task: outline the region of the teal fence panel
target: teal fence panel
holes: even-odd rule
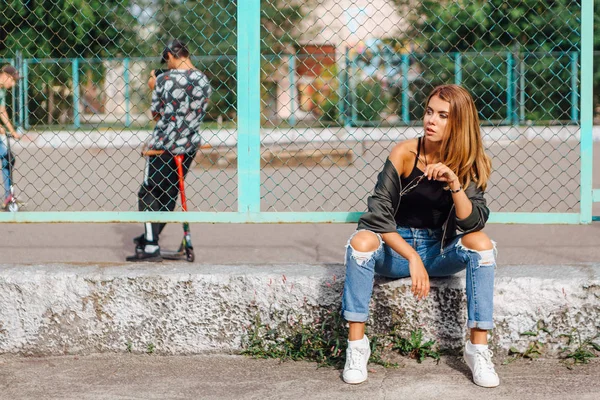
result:
[[[600,108],[598,74],[594,69],[594,2],[519,3],[507,8],[503,0],[430,2],[387,1],[377,2],[318,0],[250,0],[239,2],[212,0],[200,2],[102,2],[95,8],[79,13],[70,2],[14,2],[0,10],[0,25],[8,28],[0,51],[0,62],[16,65],[22,78],[8,93],[6,106],[15,127],[24,132],[23,139],[10,142],[17,159],[13,180],[19,198],[28,205],[15,213],[0,213],[0,222],[192,222],[245,223],[356,222],[364,210],[378,173],[395,142],[421,136],[424,101],[433,87],[447,82],[463,85],[473,94],[480,114],[485,145],[495,167],[486,195],[492,212],[491,223],[590,223],[600,211],[593,206],[600,201],[600,189],[593,190],[593,149],[600,135],[592,123]],[[155,120],[150,110],[153,92],[148,85],[151,71],[163,68],[163,50],[174,38],[186,42],[193,65],[204,73],[213,91],[200,129],[201,141],[185,185],[189,212],[139,212],[137,194],[144,177],[146,159],[139,154],[155,134]],[[39,13],[50,16],[40,21]]]

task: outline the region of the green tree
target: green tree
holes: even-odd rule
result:
[[[158,0],[149,6],[154,10],[154,18],[158,27],[155,37],[153,50],[158,54],[162,51],[162,46],[174,37],[187,41],[192,54],[197,57],[197,64],[208,76],[214,89],[209,110],[209,118],[214,118],[218,115],[226,115],[230,118],[235,118],[236,88],[236,64],[235,59],[237,48],[237,1],[224,0],[187,1],[183,0]],[[261,65],[263,78],[271,75],[280,63],[279,54],[295,48],[300,33],[296,28],[304,16],[306,11],[315,0],[297,1],[261,0],[261,50],[263,57]]]
[[[409,27],[402,35],[401,40],[412,45],[416,53],[426,53],[418,61],[424,82],[434,84],[454,82],[454,52],[467,53],[462,59],[463,75],[462,84],[474,93],[484,119],[492,120],[505,119],[507,111],[506,103],[508,80],[507,70],[512,64],[513,84],[517,88],[522,62],[525,73],[525,107],[528,119],[563,120],[570,118],[569,85],[571,75],[570,64],[573,52],[579,50],[580,40],[579,27],[580,1],[564,0],[525,0],[518,2],[510,2],[503,0],[424,0],[417,3],[411,0],[395,0],[401,12],[407,12]],[[422,101],[424,94],[420,93],[417,97]]]
[[[144,49],[137,39],[137,22],[130,12],[130,0],[46,0],[42,1],[26,0],[7,0],[0,11],[0,58],[15,58],[18,51],[24,58],[57,59],[61,62],[30,64],[28,77],[29,109],[34,118],[34,124],[45,115],[49,106],[45,105],[50,88],[57,87],[71,88],[72,73],[69,59],[74,58],[120,57],[140,54]],[[98,82],[105,74],[101,63],[89,64],[81,63],[82,80],[90,77]],[[58,93],[66,93],[66,97],[56,100],[65,103],[72,103],[72,96],[66,88]]]
[[[129,11],[130,0],[61,0],[29,1],[9,0],[0,12],[0,37],[5,39],[0,42],[0,53],[4,56],[14,53],[18,50],[22,52],[24,57],[35,58],[83,57],[100,57],[132,55],[138,47],[136,37],[136,21]]]

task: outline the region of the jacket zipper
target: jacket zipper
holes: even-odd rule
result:
[[[443,226],[443,233],[441,241],[441,245],[440,254],[442,254],[444,245],[445,236],[447,228],[447,225],[451,215],[453,208],[454,210],[455,205],[453,204],[451,207],[450,211],[446,220]]]

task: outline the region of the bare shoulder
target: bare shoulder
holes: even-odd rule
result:
[[[389,158],[392,163],[400,175],[406,175],[406,173],[410,173],[410,169],[412,169],[417,152],[417,147],[418,143],[417,139],[410,139],[400,142],[395,145],[390,154]]]

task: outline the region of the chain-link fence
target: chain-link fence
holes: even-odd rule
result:
[[[424,102],[434,85],[460,83],[473,94],[482,122],[486,148],[495,167],[486,196],[494,213],[518,213],[503,217],[505,221],[518,221],[522,213],[547,213],[570,216],[582,212],[582,192],[591,195],[591,159],[582,157],[582,120],[592,118],[582,94],[600,82],[582,69],[593,61],[591,52],[582,47],[582,39],[593,40],[593,31],[582,32],[582,22],[591,23],[579,1],[508,1],[316,0],[250,0],[246,1],[112,0],[100,2],[49,0],[32,2],[8,1],[0,11],[0,62],[16,66],[21,79],[6,94],[5,107],[15,127],[26,134],[10,143],[17,162],[12,175],[18,198],[28,205],[21,211],[45,212],[53,220],[73,220],[55,212],[112,212],[110,220],[134,220],[127,212],[138,210],[137,193],[143,179],[146,160],[139,155],[144,145],[156,134],[149,78],[152,70],[164,67],[160,62],[165,45],[175,37],[187,43],[193,65],[205,74],[213,90],[199,132],[202,140],[186,182],[190,221],[239,221],[233,214],[246,212],[277,213],[283,217],[247,217],[253,221],[349,221],[364,209],[378,173],[395,142],[421,135]],[[593,112],[600,113],[597,89]],[[41,218],[21,212],[23,220]],[[596,50],[600,50],[600,35],[596,34]],[[214,211],[230,217],[215,217]],[[3,220],[19,220],[17,215]]]

